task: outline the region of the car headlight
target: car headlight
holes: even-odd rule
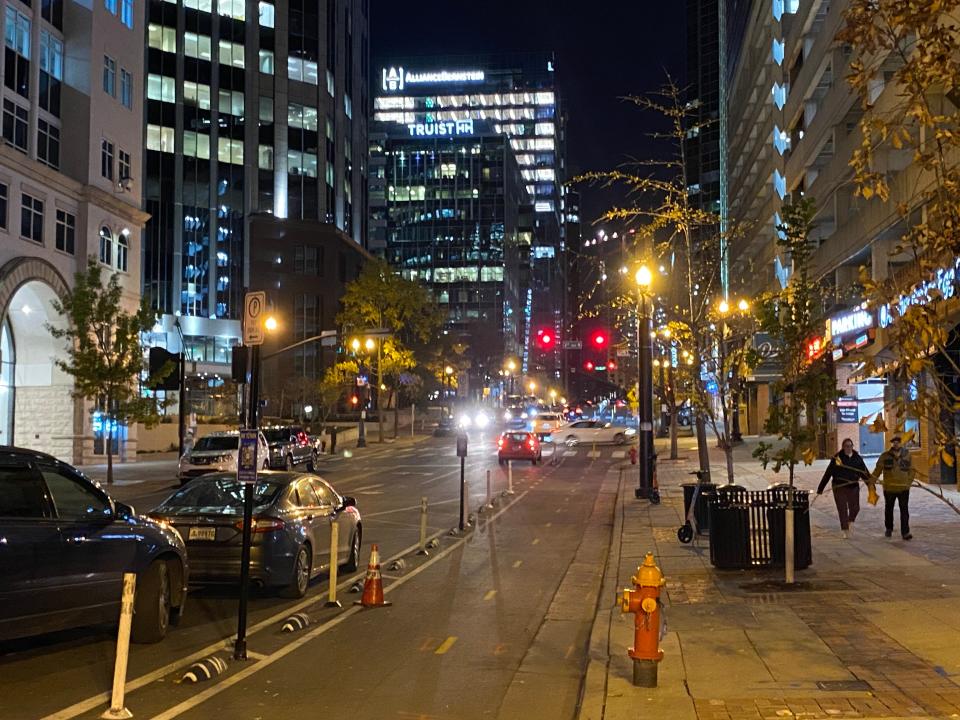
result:
[[[462,415],[459,420],[459,426],[463,428],[468,428],[472,425],[472,421],[468,415]]]
[[[635,429],[631,427],[627,427],[624,431],[625,435],[633,435],[637,434]]]
[[[504,420],[508,421],[512,419],[512,415],[510,411],[505,411],[504,416]]]
[[[529,414],[530,414],[530,417],[536,417],[537,415],[537,411],[535,410],[531,410]]]
[[[522,419],[527,419],[528,417],[528,413],[524,412],[520,414]]]
[[[481,429],[485,428],[489,423],[489,419],[487,415],[483,412],[478,412],[476,416],[474,421],[477,427]]]

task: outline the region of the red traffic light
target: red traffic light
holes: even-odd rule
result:
[[[556,339],[552,329],[546,328],[542,328],[537,331],[537,343],[541,350],[549,350],[553,348]]]
[[[592,341],[595,347],[601,348],[607,345],[608,339],[606,333],[601,331],[599,331],[593,334]]]
[[[595,367],[594,363],[592,361],[588,361],[584,363],[584,368],[589,371],[593,371]]]
[[[615,370],[617,369],[617,365],[615,361],[613,360],[609,360],[607,364],[608,371],[609,370]]]

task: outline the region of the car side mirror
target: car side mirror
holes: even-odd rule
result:
[[[136,513],[134,507],[121,502],[115,502],[114,505],[115,515],[121,519],[129,519],[135,517]]]
[[[342,501],[341,508],[356,507],[356,498],[349,496],[343,496]]]

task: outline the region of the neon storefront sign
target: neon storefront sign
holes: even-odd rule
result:
[[[909,307],[915,305],[922,305],[930,302],[932,292],[937,291],[942,299],[948,299],[956,296],[958,272],[960,274],[960,258],[958,258],[953,266],[938,269],[934,277],[917,285],[910,293],[901,295],[897,302],[881,306],[878,312],[878,323],[881,328],[885,328],[891,325],[895,318],[903,316]]]
[[[485,73],[481,70],[456,70],[450,71],[446,70],[417,72],[406,70],[401,66],[382,68],[382,90],[389,92],[403,91],[407,85],[419,85],[457,83],[476,83],[485,81]]]
[[[474,124],[472,119],[440,122],[424,123],[411,123],[407,125],[410,137],[458,136],[474,134]]]

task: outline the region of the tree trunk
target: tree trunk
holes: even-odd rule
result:
[[[700,469],[707,481],[710,481],[710,467],[708,443],[704,418],[698,413],[695,420],[695,425],[697,440],[699,464]]]

